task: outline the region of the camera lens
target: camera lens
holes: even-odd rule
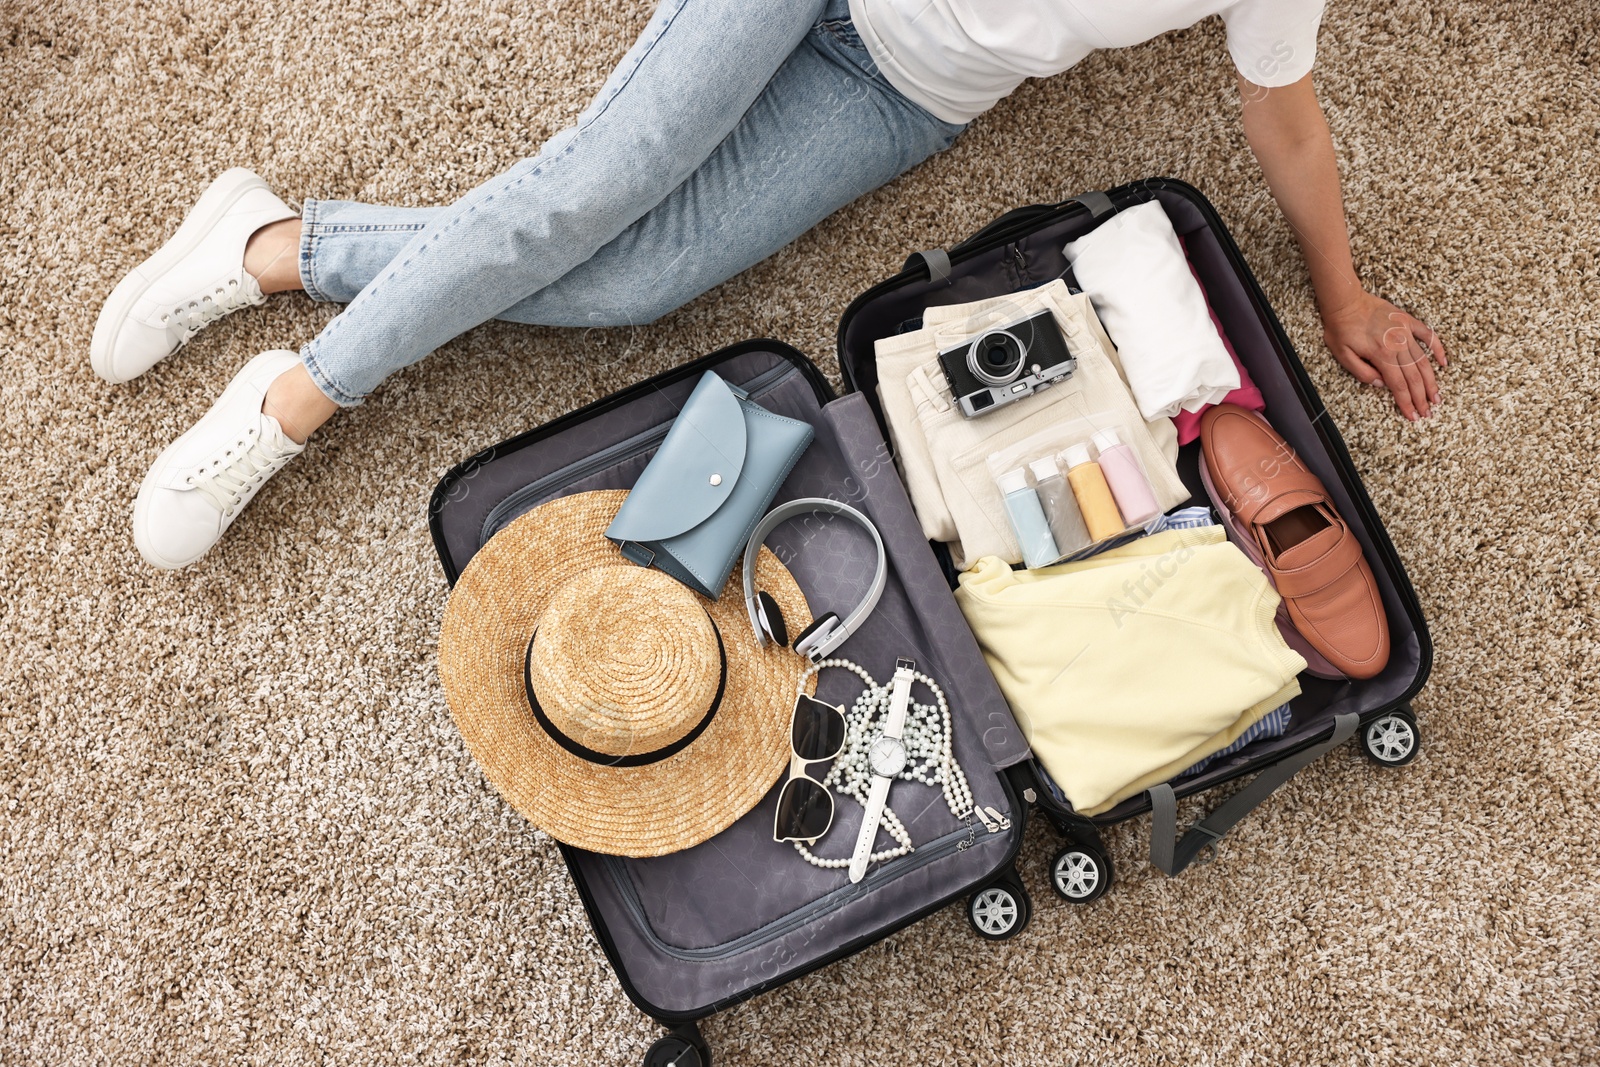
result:
[[[1015,379],[1021,370],[1027,349],[1013,333],[1001,330],[983,335],[974,341],[968,352],[968,367],[979,380],[991,386],[1005,385]]]

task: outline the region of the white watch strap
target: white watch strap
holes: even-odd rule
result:
[[[897,661],[896,670],[891,682],[891,696],[890,705],[882,732],[886,736],[898,739],[902,737],[904,725],[907,717],[911,688],[914,678],[915,665],[913,661],[902,658]]]
[[[866,808],[849,868],[849,875],[851,883],[860,882],[867,870],[891,783],[891,779],[874,774],[871,780]]]

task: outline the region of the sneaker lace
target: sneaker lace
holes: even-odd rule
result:
[[[300,450],[285,439],[273,441],[263,439],[260,427],[251,427],[218,457],[189,476],[186,481],[213,503],[225,518],[232,518],[258,487]]]
[[[238,276],[229,278],[206,293],[176,306],[161,315],[161,323],[169,328],[176,327],[181,330],[179,344],[185,343],[206,326],[232,312],[247,306],[259,305],[266,299],[254,277],[241,271]]]

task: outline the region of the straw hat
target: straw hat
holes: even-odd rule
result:
[[[758,647],[736,589],[709,601],[664,574],[629,563],[603,534],[627,494],[624,490],[579,493],[540,505],[501,530],[475,555],[453,589],[440,630],[440,671],[450,709],[468,746],[495,788],[531,822],[559,840],[588,850],[626,856],[656,856],[692,846],[725,829],[759,802],[788,767],[790,717],[801,663],[792,651],[773,645]],[[765,547],[758,561],[758,584],[777,598],[786,619],[811,618],[795,579]]]

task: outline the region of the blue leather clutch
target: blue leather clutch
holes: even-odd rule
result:
[[[718,598],[757,521],[766,511],[782,482],[815,435],[807,422],[775,415],[748,399],[714,372],[706,371],[605,533],[628,559],[640,565],[660,569],[708,598]]]

